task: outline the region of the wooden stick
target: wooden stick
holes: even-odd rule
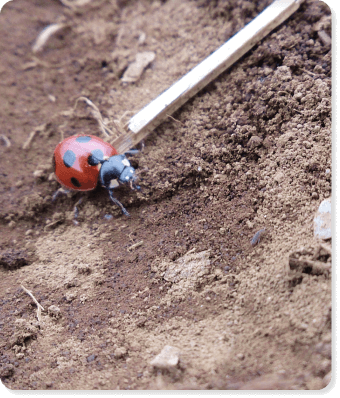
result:
[[[255,45],[279,25],[293,14],[299,7],[303,0],[276,0],[246,26],[223,45],[150,103],[134,116],[130,120],[128,127],[129,131],[112,142],[112,145],[117,149],[119,153],[123,153],[135,146],[142,140],[164,120],[169,115],[173,114],[176,110],[239,59]]]

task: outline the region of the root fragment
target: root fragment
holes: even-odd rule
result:
[[[92,2],[92,0],[60,0],[60,1],[63,5],[72,9],[74,9],[78,7],[84,6]]]
[[[36,39],[36,40],[32,48],[33,53],[41,52],[52,35],[68,26],[69,25],[67,25],[63,23],[56,23],[54,24],[49,25],[42,30]]]
[[[40,324],[42,324],[41,311],[45,311],[44,309],[39,303],[31,292],[22,285],[21,286],[21,287],[33,300],[37,306],[37,317]]]
[[[45,123],[35,128],[29,135],[29,136],[22,146],[22,149],[26,150],[27,149],[28,149],[30,145],[36,134],[45,130],[47,126],[47,123]]]
[[[117,131],[118,135],[114,133],[111,129],[108,128],[103,119],[101,113],[96,105],[89,99],[87,97],[81,96],[76,101],[76,103],[74,109],[76,108],[78,103],[80,100],[85,101],[87,105],[91,108],[91,113],[93,118],[96,119],[100,129],[104,136],[108,138],[117,137],[122,134],[122,133],[118,127],[118,126],[113,120],[112,122],[114,126]]]

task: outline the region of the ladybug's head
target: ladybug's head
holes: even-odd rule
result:
[[[135,174],[135,170],[133,167],[129,166],[125,167],[120,175],[119,180],[122,183],[130,183],[130,182],[135,180],[136,178],[134,172]]]
[[[138,189],[136,190],[140,190],[140,186],[136,185],[137,176],[135,174],[135,170],[133,167],[129,166],[125,168],[121,174],[119,180],[122,183],[127,183],[129,184],[131,189],[133,190]]]
[[[125,155],[115,155],[104,161],[102,164],[99,177],[101,182],[105,187],[110,189],[121,184],[129,184],[132,189],[139,189],[135,184],[136,177],[135,174],[135,169],[131,166],[129,161]]]

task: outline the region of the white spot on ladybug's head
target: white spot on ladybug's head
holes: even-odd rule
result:
[[[122,160],[123,165],[127,166],[128,168],[130,165],[130,161],[129,163],[128,158],[127,160],[126,158]]]
[[[127,180],[129,180],[129,177],[127,176],[124,178]]]

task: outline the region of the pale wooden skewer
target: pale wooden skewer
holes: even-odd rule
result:
[[[256,44],[274,29],[293,14],[299,7],[304,0],[276,0],[247,25],[230,39],[223,45],[194,68],[131,118],[128,124],[128,132],[115,140],[111,143],[118,151],[119,153],[123,153],[132,148],[141,141],[164,120],[167,116],[172,114],[181,106],[240,58]]]

